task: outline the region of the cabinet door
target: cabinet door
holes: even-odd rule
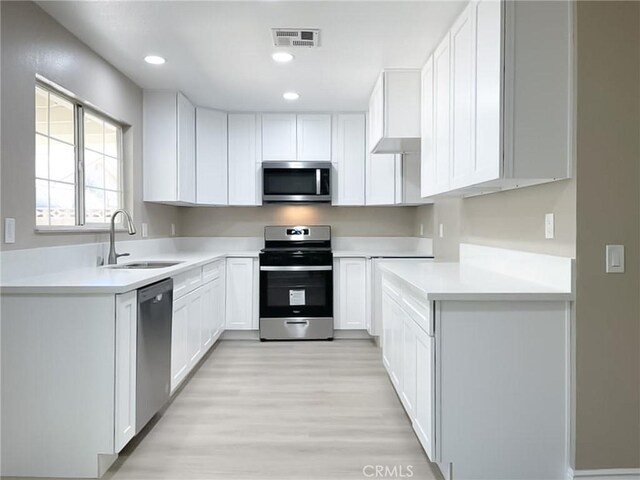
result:
[[[382,313],[383,333],[383,362],[388,372],[392,382],[399,394],[401,391],[401,371],[402,363],[399,357],[401,353],[402,333],[402,318],[401,309],[398,303],[390,294],[387,286],[383,283]]]
[[[337,275],[338,291],[338,321],[336,327],[338,329],[366,329],[367,321],[367,301],[368,297],[367,290],[367,267],[365,258],[341,258],[337,260],[338,270]]]
[[[450,184],[450,123],[451,119],[450,106],[450,37],[448,34],[434,52],[433,60],[434,64],[434,104],[435,158],[434,182],[436,194],[449,190]]]
[[[187,98],[179,92],[177,98],[177,125],[178,171],[178,202],[194,203],[196,200],[196,173],[195,150],[195,108]]]
[[[135,434],[136,388],[137,340],[137,293],[134,291],[116,296],[115,355],[115,426],[114,448],[116,453],[120,451]]]
[[[296,114],[264,114],[262,117],[262,161],[295,161],[297,156],[296,147]]]
[[[201,292],[201,309],[202,313],[201,330],[201,336],[202,351],[203,355],[213,344],[213,338],[217,328],[216,321],[216,300],[214,296],[213,281],[206,283],[200,288]]]
[[[473,167],[475,152],[475,9],[475,3],[471,2],[456,21],[450,33],[451,65],[452,143],[451,162],[451,189],[469,186],[472,182]]]
[[[434,439],[435,429],[435,406],[434,402],[435,394],[435,353],[434,338],[429,336],[420,328],[416,328],[416,365],[415,369],[417,381],[416,382],[416,391],[415,410],[413,418],[413,427],[426,453],[431,461],[438,461],[435,457]]]
[[[187,344],[188,294],[174,301],[173,309],[172,328],[171,355],[171,391],[173,392],[187,374],[188,363],[187,348]]]
[[[221,276],[212,281],[212,285],[214,304],[214,310],[213,312],[214,316],[213,331],[212,335],[214,343],[224,330],[225,326],[225,278],[224,273]]]
[[[227,195],[227,113],[199,107],[196,111],[196,203],[207,205],[227,205]]]
[[[384,130],[384,74],[383,72],[378,79],[375,85],[369,101],[369,132],[368,136],[369,140],[368,149],[371,153],[383,136]]]
[[[303,115],[297,115],[296,125],[297,139],[297,161],[331,161],[331,115],[327,114],[305,114]]]
[[[335,159],[336,177],[331,181],[334,185],[334,195],[331,202],[335,205],[355,205],[360,206],[365,205],[365,178],[366,156],[365,133],[366,123],[364,114],[338,114],[336,121],[336,136]]]
[[[202,325],[203,321],[202,300],[202,289],[201,287],[186,295],[187,301],[187,356],[188,366],[187,370],[189,371],[193,368],[200,358],[202,353]]]
[[[249,330],[253,328],[253,316],[254,296],[256,293],[254,287],[254,262],[252,258],[228,258],[226,266],[226,329],[235,330]]]
[[[228,114],[228,205],[260,205],[259,193],[261,189],[257,181],[258,177],[257,147],[256,138],[257,133],[256,124],[256,114]]]
[[[392,364],[393,336],[393,314],[392,303],[393,301],[388,292],[386,292],[383,285],[381,306],[382,312],[382,347],[383,363],[389,374],[391,375]]]
[[[417,361],[417,345],[416,326],[409,316],[405,313],[402,320],[402,345],[401,350],[402,372],[402,380],[401,382],[402,388],[401,399],[409,416],[412,420],[415,414],[415,410],[417,382],[417,373],[416,369]]]
[[[396,202],[396,177],[397,159],[395,154],[369,154],[367,160],[366,176],[367,181],[366,200],[366,205],[394,205]]]
[[[435,169],[435,141],[434,118],[435,109],[434,100],[434,79],[433,56],[431,56],[424,65],[421,76],[422,80],[421,105],[421,196],[424,198],[436,193]]]
[[[490,0],[482,0],[476,3],[477,8],[475,14],[476,32],[476,72],[475,139],[475,152],[472,176],[472,183],[478,183],[495,179],[500,177],[502,161],[501,148],[501,27],[501,3]]]

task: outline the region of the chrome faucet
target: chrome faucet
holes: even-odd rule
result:
[[[136,229],[134,224],[130,215],[126,210],[122,209],[118,209],[112,214],[110,224],[110,245],[108,257],[108,264],[110,265],[117,264],[117,260],[119,257],[131,255],[128,253],[120,254],[116,253],[115,248],[115,219],[118,214],[121,213],[125,216],[129,235],[136,235]]]

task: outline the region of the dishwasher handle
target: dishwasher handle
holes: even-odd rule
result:
[[[144,303],[151,300],[155,303],[158,303],[168,297],[165,294],[173,291],[173,278],[169,278],[142,288],[138,290],[138,304]]]

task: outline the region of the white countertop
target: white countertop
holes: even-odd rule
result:
[[[192,252],[182,251],[120,259],[120,264],[148,261],[177,261],[182,263],[171,267],[148,269],[115,269],[110,266],[81,268],[43,275],[26,277],[1,283],[0,290],[1,294],[117,294],[127,292],[178,274],[222,258],[233,257],[247,257],[258,258],[258,250],[236,252],[204,251]],[[346,257],[386,257],[390,258],[407,257],[422,257],[426,256],[412,251],[391,251],[369,252],[350,250],[341,250],[333,252],[335,258]]]
[[[573,300],[575,296],[569,291],[561,290],[555,287],[505,275],[488,270],[457,263],[442,263],[430,261],[417,261],[413,263],[388,263],[381,266],[383,273],[388,273],[406,282],[425,295],[429,301],[444,300],[462,301],[466,300],[485,301],[516,301]]]
[[[333,254],[334,258],[353,257],[364,258],[433,258],[433,254],[428,254],[423,252],[395,250],[391,251],[387,250],[333,250]]]

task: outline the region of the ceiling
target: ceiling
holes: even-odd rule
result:
[[[379,72],[384,68],[419,68],[467,3],[455,1],[270,1],[199,1],[40,1],[39,5],[85,43],[143,88],[178,89],[197,105],[233,111],[343,111],[366,110],[369,96]],[[283,48],[272,46],[271,31],[272,27],[317,28],[321,30],[320,47],[316,49],[298,48],[289,50],[296,58],[288,64],[276,64],[271,58],[272,53]],[[167,63],[161,66],[148,65],[142,59],[151,53],[167,58]],[[301,96],[297,102],[288,102],[281,98],[284,91],[297,91]]]

